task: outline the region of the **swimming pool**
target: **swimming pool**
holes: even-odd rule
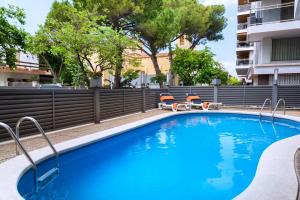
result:
[[[198,113],[194,114],[184,114],[172,116],[126,132],[122,134],[61,154],[60,159],[60,175],[33,197],[33,185],[32,171],[26,172],[21,178],[18,185],[18,190],[25,199],[68,199],[77,200],[86,199],[90,200],[107,199],[159,199],[231,199],[244,191],[251,182],[255,174],[259,159],[263,151],[274,142],[300,133],[300,123],[283,119],[275,119],[273,124],[270,118],[264,118],[260,121],[258,116],[253,115],[213,113]],[[39,164],[39,173],[43,173],[51,168],[53,164],[51,159]]]

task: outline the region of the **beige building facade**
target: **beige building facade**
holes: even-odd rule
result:
[[[136,50],[134,51],[130,51],[126,53],[124,71],[128,70],[129,69],[139,70],[140,72],[140,76],[138,79],[134,80],[132,84],[136,86],[136,87],[140,87],[142,83],[149,85],[151,87],[160,87],[155,83],[151,83],[151,78],[156,76],[154,66],[150,57],[145,53],[141,50]],[[164,52],[157,54],[157,58],[160,69],[163,74],[167,76],[167,80],[165,84],[167,84],[169,78],[170,70],[170,62],[169,53],[165,52]],[[181,48],[188,48],[190,47],[190,43],[186,40],[184,36],[182,36],[175,42],[178,47]],[[112,81],[113,81],[113,77],[108,73],[110,72],[105,72],[103,78],[102,82],[103,80],[104,85],[109,85],[111,80]],[[138,66],[134,66],[128,61],[131,59],[135,59],[138,61],[139,65]],[[175,77],[175,84],[178,85],[178,79],[179,78]]]

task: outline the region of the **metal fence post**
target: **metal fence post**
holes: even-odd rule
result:
[[[55,129],[56,127],[56,123],[55,120],[56,122],[55,117],[55,93],[53,88],[52,90],[52,128]]]
[[[277,103],[278,99],[278,85],[275,81],[275,83],[273,83],[272,90],[272,109],[274,109]]]
[[[218,97],[219,85],[214,85],[214,102],[217,103],[218,103]]]
[[[245,104],[246,100],[246,86],[244,83],[243,88],[243,107],[246,108],[246,102]]]
[[[140,103],[142,103],[141,107],[142,113],[145,113],[146,109],[146,92],[144,87],[143,86],[141,90],[142,96],[142,102]]]
[[[123,115],[125,112],[125,89],[122,89],[123,101]]]
[[[94,110],[95,116],[94,120],[95,118],[94,122],[96,123],[100,123],[100,90],[99,88],[95,88],[94,91]]]
[[[214,85],[214,102],[217,103],[218,103],[218,99],[219,93],[218,95],[219,90],[218,92],[219,88],[220,84],[221,86],[221,80],[217,78],[216,78],[212,80],[212,84]]]
[[[273,81],[272,92],[272,109],[275,109],[276,103],[277,105],[278,97],[278,75],[279,69],[274,69]]]

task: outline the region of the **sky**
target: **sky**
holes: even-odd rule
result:
[[[228,22],[227,26],[223,32],[224,40],[219,41],[215,42],[210,42],[207,44],[215,54],[215,57],[219,62],[223,64],[225,68],[231,75],[236,76],[237,76],[235,69],[236,63],[236,40],[237,18],[237,4],[238,0],[204,0],[203,3],[207,5],[218,4],[224,4],[226,9],[225,16],[227,18]]]
[[[225,15],[228,21],[228,24],[226,28],[223,32],[224,40],[219,41],[215,42],[210,42],[206,45],[211,48],[212,52],[214,52],[216,60],[223,64],[225,68],[231,75],[236,76],[235,67],[236,51],[235,53],[236,43],[236,32],[237,16],[236,18],[237,10],[237,0],[199,0],[207,5],[218,4],[224,4],[226,9]],[[38,25],[43,24],[48,12],[50,11],[51,5],[55,0],[0,0],[0,6],[6,6],[9,4],[16,5],[24,9],[26,14],[26,23],[24,27],[27,32],[33,34],[38,30]]]

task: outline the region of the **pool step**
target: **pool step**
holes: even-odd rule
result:
[[[38,183],[39,187],[43,187],[44,186],[56,177],[59,173],[59,169],[57,168],[52,168],[52,169],[48,171],[44,174],[38,178]]]

